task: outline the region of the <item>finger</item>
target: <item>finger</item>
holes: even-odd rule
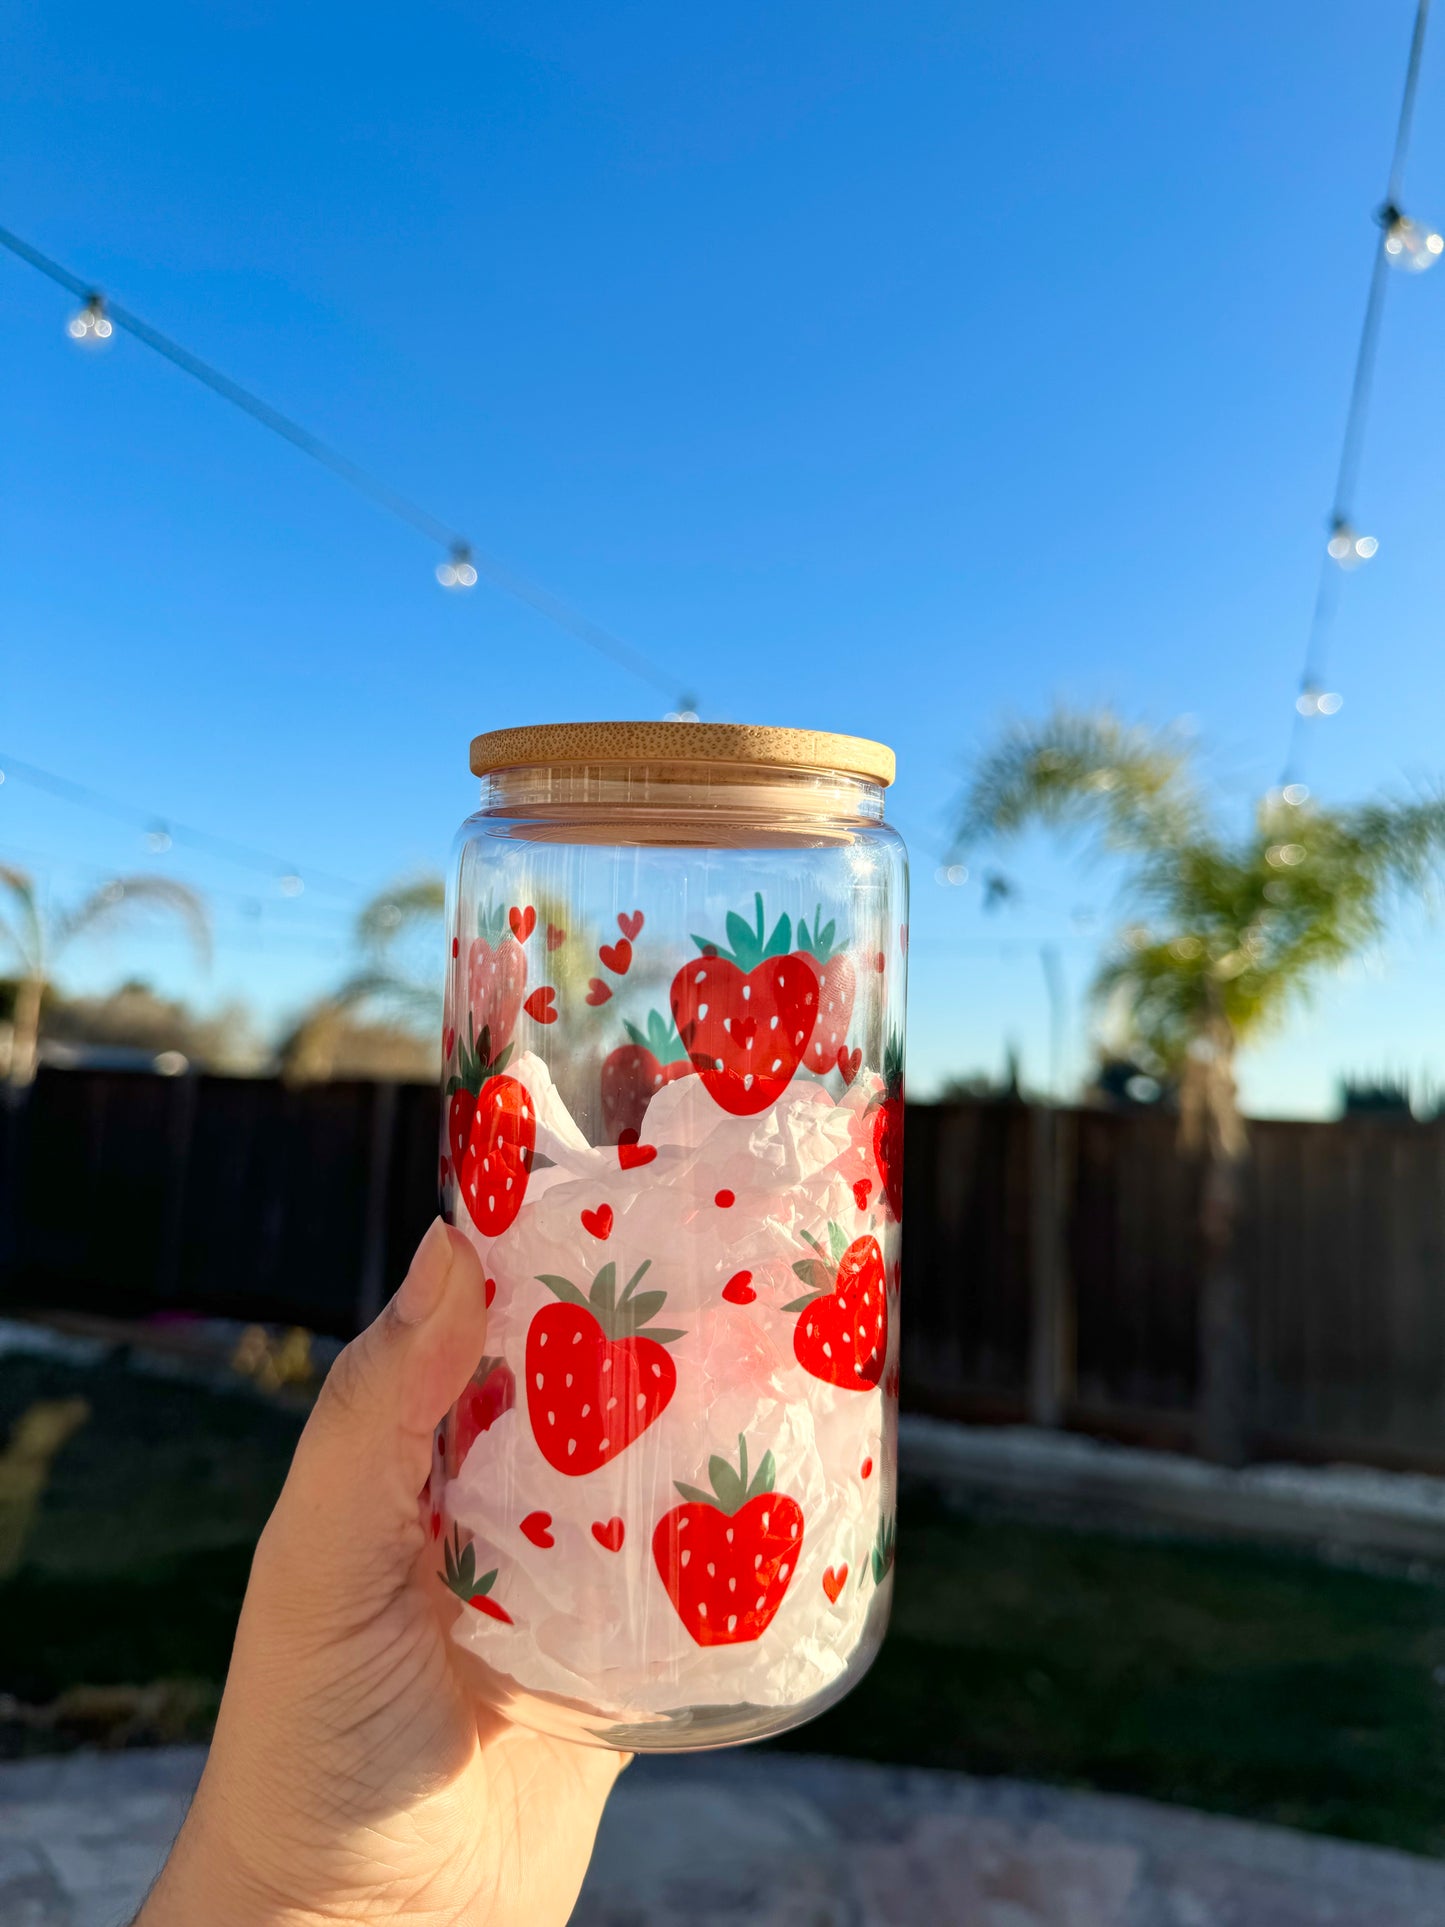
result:
[[[366,1573],[384,1583],[404,1584],[421,1537],[416,1498],[429,1473],[434,1429],[461,1393],[485,1348],[486,1314],[483,1270],[466,1237],[437,1219],[429,1229],[399,1290],[374,1323],[341,1352],[322,1386],[267,1532],[278,1550],[304,1545],[306,1566],[330,1584],[356,1585]]]

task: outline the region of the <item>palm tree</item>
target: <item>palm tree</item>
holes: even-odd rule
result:
[[[330,1002],[343,1010],[370,1003],[388,1008],[403,1025],[437,1031],[440,1027],[443,998],[442,969],[442,923],[446,889],[440,877],[426,875],[387,887],[363,906],[356,920],[355,937],[362,962],[355,972],[334,994]]]
[[[114,878],[69,907],[54,908],[43,905],[32,877],[16,867],[0,863],[0,951],[9,951],[17,976],[6,1079],[13,1086],[27,1086],[34,1078],[43,999],[63,952],[82,936],[120,927],[147,910],[161,910],[181,919],[203,961],[210,956],[210,927],[204,904],[196,893],[181,883],[155,876],[135,875]]]
[[[1243,1456],[1247,1349],[1243,1295],[1232,1253],[1248,1134],[1236,1103],[1237,1054],[1277,1028],[1333,973],[1380,942],[1403,902],[1426,892],[1445,849],[1445,794],[1400,801],[1383,797],[1347,808],[1323,808],[1301,788],[1267,793],[1245,826],[1229,826],[1199,777],[1193,745],[1177,732],[1128,726],[1111,713],[1059,709],[1040,722],[1015,725],[979,759],[961,802],[956,837],[959,849],[1038,826],[1076,835],[1122,866],[1133,914],[1095,987],[1126,1032],[1125,1042],[1143,1064],[1177,1082],[1181,1145],[1201,1162],[1201,1442],[1210,1456],[1236,1462]]]

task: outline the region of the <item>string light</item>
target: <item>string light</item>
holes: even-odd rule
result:
[[[471,588],[483,572],[497,589],[523,603],[598,654],[670,696],[676,688],[676,677],[630,644],[492,557],[481,557],[465,537],[401,491],[390,486],[268,402],[116,302],[107,302],[86,282],[8,229],[0,227],[0,246],[79,298],[85,304],[68,326],[76,341],[104,341],[117,327],[322,466],[374,504],[449,552],[451,560],[438,566],[437,575],[446,587]],[[445,569],[454,571],[451,581],[442,576]]]
[[[278,877],[277,886],[281,896],[288,898],[300,897],[305,888],[304,880],[298,872],[290,871]]]
[[[1285,785],[1281,792],[1282,802],[1291,807],[1299,807],[1309,800],[1310,792],[1309,787],[1302,783],[1296,782]]]
[[[1403,182],[1431,0],[1417,0],[1384,202],[1377,215],[1371,271],[1336,476],[1333,507],[1309,629],[1283,781],[1291,786],[1302,745],[1301,722],[1337,714],[1344,702],[1341,694],[1326,687],[1326,650],[1336,606],[1339,573],[1349,573],[1378,553],[1378,538],[1358,532],[1351,513],[1377,356],[1388,270],[1423,273],[1445,252],[1445,238],[1402,212]]]
[[[445,589],[469,589],[477,584],[478,573],[471,559],[471,551],[467,544],[459,542],[453,545],[449,559],[438,565],[435,571],[437,580]]]
[[[1349,571],[1372,559],[1378,551],[1379,543],[1375,536],[1358,534],[1345,519],[1337,517],[1333,520],[1326,552],[1340,568]]]
[[[1404,273],[1423,273],[1433,266],[1445,250],[1445,238],[1411,219],[1397,208],[1388,204],[1382,210],[1379,218],[1384,229],[1383,250],[1389,265]]]
[[[677,708],[666,713],[663,720],[670,722],[696,723],[700,720],[698,699],[690,694],[684,694],[679,698]]]
[[[67,332],[72,339],[84,343],[94,343],[107,340],[114,334],[113,324],[106,312],[104,300],[100,294],[92,292],[86,299],[84,306],[67,322]]]
[[[1323,691],[1307,685],[1296,699],[1295,707],[1299,716],[1306,718],[1336,715],[1343,706],[1343,696],[1337,692]],[[1291,784],[1286,786],[1286,790],[1304,786]]]

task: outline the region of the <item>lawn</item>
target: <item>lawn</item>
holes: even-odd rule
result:
[[[875,1669],[849,1700],[781,1744],[892,1762],[1018,1775],[1143,1795],[1445,1855],[1445,1586],[1440,1577],[1349,1570],[1294,1553],[1124,1537],[958,1513],[920,1493],[903,1504],[894,1627]],[[283,1475],[301,1415],[243,1387],[224,1395],[175,1379],[12,1356],[0,1358],[0,1439],[36,1404],[83,1398],[89,1413],[58,1450],[10,1573],[0,1570],[0,1697],[0,1753],[34,1750],[116,1727],[128,1739],[202,1736],[215,1705],[253,1539]],[[8,1490],[0,1480],[0,1546]]]

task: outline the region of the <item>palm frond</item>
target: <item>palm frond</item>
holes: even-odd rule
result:
[[[363,969],[356,973],[331,994],[331,1003],[336,1009],[349,1011],[368,1005],[387,1007],[403,1022],[418,1027],[435,1028],[441,1021],[443,999],[440,989],[409,979],[382,966]]]
[[[56,953],[81,936],[133,922],[148,912],[159,911],[176,917],[187,931],[200,961],[208,964],[211,954],[210,918],[202,898],[188,886],[171,879],[144,874],[116,877],[84,898],[70,910],[57,916],[53,925],[52,948]]]
[[[955,833],[956,848],[964,852],[986,837],[1006,837],[1033,825],[1093,831],[1113,850],[1166,852],[1203,833],[1204,811],[1191,773],[1189,752],[1172,733],[1128,725],[1108,712],[1086,712],[1060,707],[1040,723],[1016,722],[979,762],[961,803]]]
[[[356,940],[365,951],[383,953],[406,932],[439,923],[445,904],[445,886],[439,877],[425,876],[387,888],[369,901],[359,914],[356,925]]]
[[[0,886],[8,895],[10,906],[8,914],[0,912],[0,941],[14,954],[23,974],[37,977],[43,974],[45,962],[45,934],[33,878],[26,872],[13,865],[0,863]]]

